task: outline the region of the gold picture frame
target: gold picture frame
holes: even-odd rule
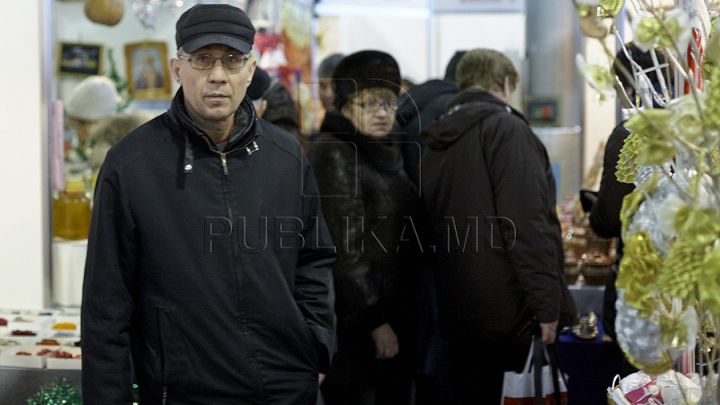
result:
[[[154,100],[171,98],[171,79],[168,64],[168,59],[167,46],[165,42],[140,42],[140,43],[125,44],[125,51],[126,67],[128,86],[128,92],[136,99],[147,99]]]
[[[86,76],[102,74],[104,46],[100,44],[70,43],[59,42],[57,74],[63,76]]]

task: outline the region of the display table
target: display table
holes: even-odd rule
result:
[[[605,334],[600,320],[598,320],[598,335],[595,339],[587,340],[577,338],[569,331],[562,333],[559,338],[557,349],[562,370],[568,375],[568,405],[607,405],[607,388],[612,385],[613,378],[620,372],[623,353],[616,343],[604,339]]]
[[[27,399],[32,397],[39,391],[41,387],[51,387],[64,378],[79,392],[81,392],[81,370],[65,370],[43,369],[20,368],[0,367],[0,404],[15,405],[25,404]]]
[[[52,277],[52,287],[53,301],[55,305],[63,307],[80,307],[81,303],[84,272],[87,250],[87,240],[68,241],[57,238],[53,240]]]

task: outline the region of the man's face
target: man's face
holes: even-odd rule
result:
[[[207,125],[215,126],[219,123],[232,124],[235,112],[245,96],[247,88],[251,82],[256,64],[255,60],[247,61],[242,68],[234,69],[226,69],[219,59],[226,55],[243,55],[238,51],[225,45],[215,44],[200,49],[190,54],[185,53],[182,49],[177,52],[183,58],[171,60],[171,69],[174,78],[182,87],[187,111],[193,121],[202,128]],[[192,67],[190,61],[186,58],[192,58],[207,54],[212,58],[218,58],[212,68],[208,70],[199,70]]]

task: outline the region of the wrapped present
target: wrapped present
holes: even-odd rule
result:
[[[692,405],[700,403],[702,398],[702,386],[699,375],[695,374],[687,375],[671,370],[653,377],[642,371],[631,374],[621,380],[617,375],[611,387],[608,387],[608,405]]]
[[[641,387],[635,389],[625,394],[625,396],[633,405],[660,405],[665,403],[662,397],[660,388],[652,380]]]

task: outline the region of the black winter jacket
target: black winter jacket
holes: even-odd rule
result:
[[[618,262],[622,255],[621,226],[620,214],[624,197],[635,189],[635,184],[622,183],[617,180],[616,170],[622,147],[630,133],[621,122],[612,132],[607,142],[605,149],[602,178],[596,201],[593,205],[589,217],[589,222],[592,229],[598,236],[605,238],[618,238]]]
[[[378,380],[399,377],[395,374],[410,371],[416,336],[417,295],[419,279],[418,265],[419,235],[420,231],[417,227],[418,192],[403,170],[399,144],[390,142],[392,137],[376,140],[358,133],[350,121],[337,112],[327,112],[321,127],[322,134],[312,143],[310,156],[322,197],[323,211],[338,252],[338,258],[332,269],[337,294],[335,307],[338,320],[338,350],[327,378],[345,385],[373,387]],[[369,332],[387,322],[398,336],[401,354],[392,360],[375,360],[375,347]]]
[[[219,153],[211,140],[188,119],[180,89],[168,111],[126,136],[110,150],[98,177],[89,242],[82,301],[83,396],[85,405],[131,404],[131,357],[143,405],[161,404],[315,404],[318,372],[327,370],[333,345],[334,316],[331,266],[336,256],[321,211],[315,179],[298,142],[288,133],[256,117],[251,102],[246,97],[236,115],[236,141]]]
[[[576,311],[562,274],[563,254],[559,222],[555,210],[555,182],[545,147],[533,133],[523,116],[487,92],[469,88],[450,100],[450,111],[423,133],[425,148],[422,163],[422,190],[432,235],[430,245],[435,251],[434,264],[437,271],[438,301],[441,322],[451,336],[489,340],[514,338],[518,330],[532,317],[541,322],[552,322],[559,319],[562,310],[574,319]],[[561,325],[574,322],[561,319]]]
[[[589,223],[593,231],[599,236],[605,238],[615,238],[616,244],[616,258],[614,270],[610,275],[605,286],[602,315],[603,327],[606,334],[616,340],[615,321],[617,314],[615,303],[617,299],[617,290],[615,284],[617,276],[617,268],[623,255],[624,245],[621,235],[622,224],[620,217],[623,200],[626,195],[634,191],[636,185],[618,182],[616,171],[622,147],[630,134],[629,130],[625,128],[623,122],[615,128],[608,139],[605,149],[603,168],[600,186],[597,196],[597,201],[593,204],[589,217]]]

